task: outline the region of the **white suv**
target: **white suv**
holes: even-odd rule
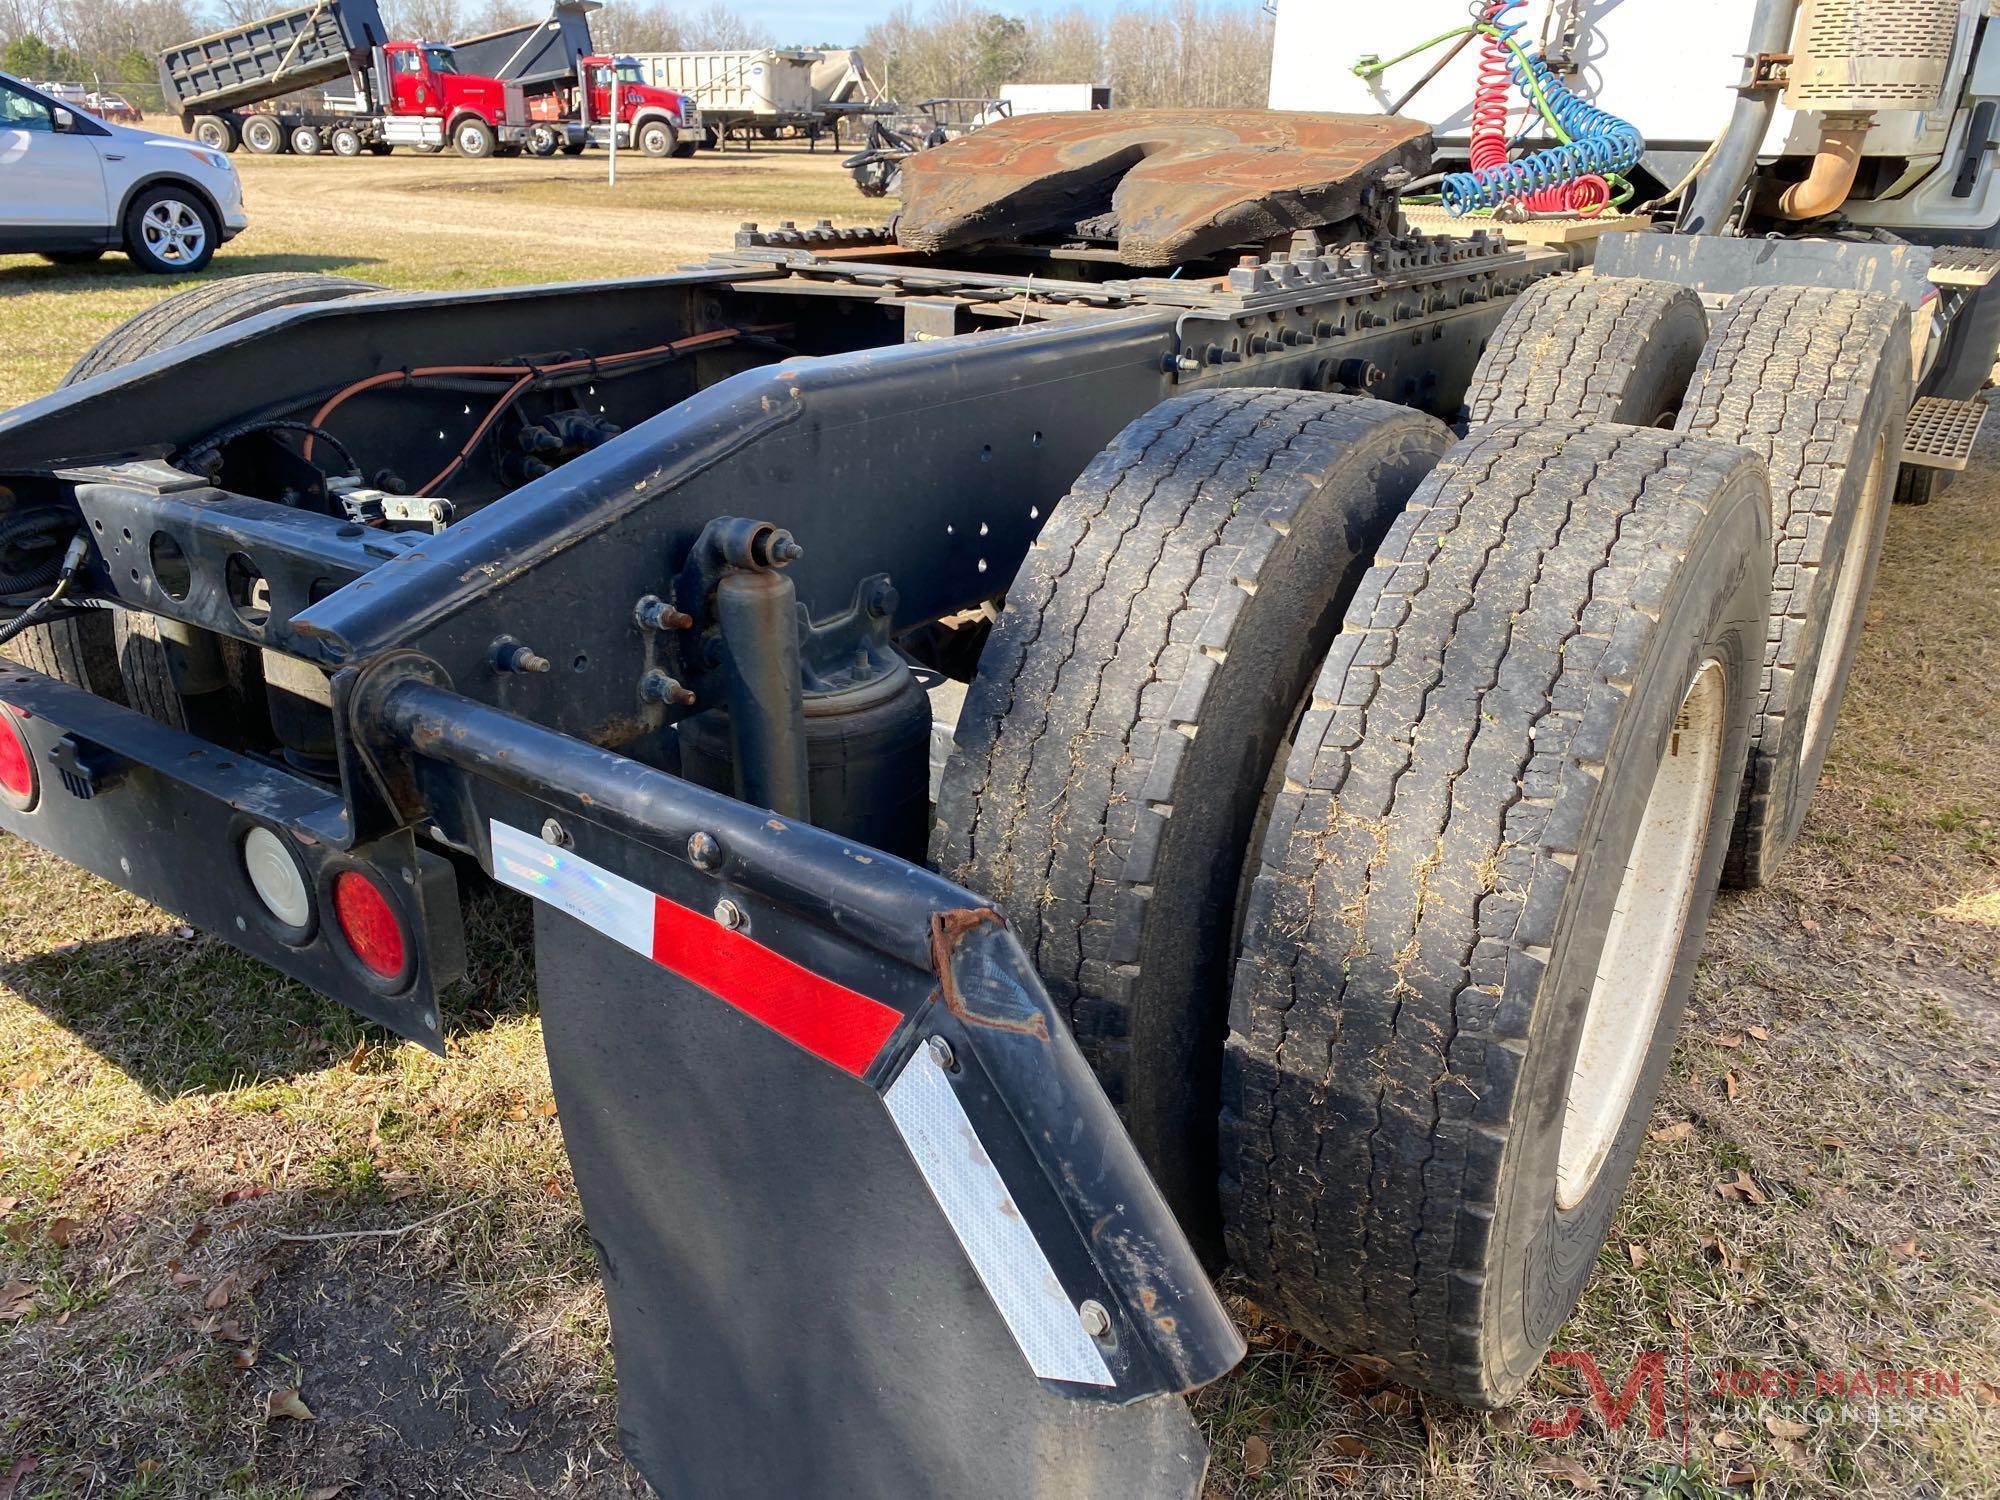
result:
[[[246,227],[240,183],[229,158],[193,141],[100,121],[9,76],[0,73],[0,253],[37,253],[60,264],[82,263],[119,247],[144,271],[185,275],[205,268],[217,248]]]

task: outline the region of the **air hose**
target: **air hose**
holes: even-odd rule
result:
[[[1527,0],[1486,0],[1474,26],[1483,35],[1473,110],[1469,172],[1447,174],[1440,187],[1440,201],[1453,216],[1516,204],[1530,212],[1595,213],[1609,205],[1614,195],[1608,179],[1633,167],[1644,150],[1643,138],[1634,126],[1581,100],[1556,78],[1542,55],[1529,56],[1517,39],[1523,23],[1503,19]],[[1507,88],[1510,83],[1533,103],[1561,144],[1508,161],[1506,132]]]

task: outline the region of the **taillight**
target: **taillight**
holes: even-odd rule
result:
[[[373,880],[358,871],[348,870],[337,874],[332,887],[332,900],[336,921],[349,949],[365,968],[386,981],[402,977],[408,965],[409,950],[402,925],[387,897]]]
[[[16,713],[0,706],[0,796],[17,809],[25,811],[34,805],[37,789],[37,777],[32,752],[23,734]]]
[[[302,934],[311,926],[313,910],[311,894],[299,865],[280,836],[266,827],[253,827],[243,838],[240,851],[246,875],[254,892],[269,914],[283,927]]]

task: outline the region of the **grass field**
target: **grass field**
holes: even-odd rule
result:
[[[1720,902],[1687,1028],[1627,1205],[1582,1307],[1556,1343],[1592,1355],[1615,1394],[1646,1350],[1668,1354],[1669,1424],[1654,1438],[1638,1412],[1616,1431],[1590,1405],[1578,1366],[1547,1365],[1520,1409],[1483,1416],[1429,1404],[1361,1367],[1319,1356],[1239,1302],[1252,1358],[1197,1401],[1214,1449],[1212,1495],[1470,1497],[1505,1494],[2000,1495],[2000,736],[2000,527],[1993,447],[1928,509],[1898,509],[1841,732],[1801,849],[1772,888]],[[449,999],[450,1061],[402,1044],[160,912],[15,841],[0,842],[0,1496],[615,1496],[641,1490],[618,1456],[605,1314],[547,1083],[522,909],[492,896],[470,912],[473,974]],[[254,225],[207,275],[314,268],[415,288],[660,270],[726,244],[738,220],[872,216],[827,156],[763,152],[688,162],[623,161],[615,194],[596,155],[578,162],[241,158]],[[111,258],[82,272],[0,259],[0,408],[38,395],[115,322],[174,289]],[[1874,1392],[1882,1370],[1939,1372],[1914,1394]],[[1529,1431],[1582,1398],[1583,1423],[1561,1440]],[[1806,1376],[1798,1389],[1753,1390],[1765,1370]]]

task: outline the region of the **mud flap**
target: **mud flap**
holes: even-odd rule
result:
[[[1190,1496],[1198,1493],[1207,1450],[1178,1394],[1156,1394],[1119,1404],[1115,1385],[1094,1396],[1038,1380],[880,1096],[672,972],[544,905],[537,913],[537,962],[547,1045],[566,1142],[607,1288],[617,1365],[623,1451],[665,1496]],[[976,1093],[966,1112],[986,1115],[998,1102],[964,1062],[950,1075],[919,1042],[896,1072],[902,1086]],[[1054,1328],[1036,1333],[1051,1359],[1074,1353]],[[973,1166],[989,1132],[951,1142]]]
[[[479,856],[496,881],[535,898],[540,1010],[563,1131],[609,1298],[625,1452],[666,1496],[1194,1496],[1206,1454],[1181,1397],[1237,1363],[1245,1346],[1010,929],[975,897],[929,871],[468,700],[423,675],[384,672],[351,696],[360,720],[414,753],[384,784],[422,798],[443,837]]]

